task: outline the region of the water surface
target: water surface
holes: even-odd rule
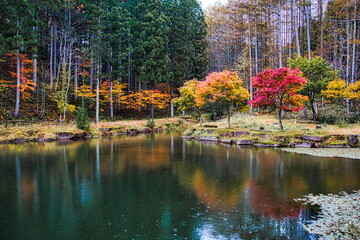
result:
[[[96,139],[83,142],[71,142],[43,143],[0,146],[0,239],[132,239],[311,239],[298,223],[303,223],[316,213],[292,200],[309,193],[335,193],[360,189],[360,161],[342,158],[320,158],[272,149],[246,148],[203,143],[189,140],[183,140],[178,136],[164,134],[129,137],[124,136],[108,139]]]

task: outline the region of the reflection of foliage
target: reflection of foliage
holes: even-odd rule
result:
[[[352,194],[342,193],[338,195],[328,194],[330,195],[323,195],[321,194],[317,196],[310,194],[301,199],[296,200],[312,205],[319,205],[321,211],[318,219],[303,227],[311,233],[321,235],[320,239],[360,239],[360,191],[356,191]]]
[[[301,211],[301,206],[295,202],[289,200],[285,198],[287,197],[275,196],[277,192],[270,188],[262,186],[255,181],[251,179],[249,187],[251,194],[251,205],[254,210],[258,213],[264,216],[277,219],[291,218],[296,219],[299,215]]]

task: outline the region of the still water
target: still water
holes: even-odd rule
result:
[[[300,224],[314,216],[315,213],[292,200],[308,193],[335,193],[360,189],[360,161],[340,158],[321,158],[284,152],[272,149],[244,148],[202,143],[167,134],[130,136],[126,136],[107,139],[96,139],[82,142],[64,143],[43,143],[0,146],[0,239],[51,239],[187,239],[315,239],[303,230]]]

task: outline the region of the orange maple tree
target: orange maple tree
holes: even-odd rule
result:
[[[195,97],[196,104],[200,107],[204,106],[207,103],[221,103],[227,115],[228,119],[228,127],[231,128],[230,118],[233,110],[235,106],[245,106],[250,96],[248,91],[242,87],[243,82],[236,73],[225,70],[226,71],[220,72],[214,72],[208,75],[205,80],[201,82],[197,85]]]

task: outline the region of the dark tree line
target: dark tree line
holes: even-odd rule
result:
[[[206,41],[206,26],[202,10],[197,0],[49,0],[2,0],[0,4],[0,75],[1,107],[0,118],[24,116],[33,118],[58,117],[64,121],[68,112],[72,112],[78,106],[85,103],[92,107],[95,118],[98,122],[103,109],[112,118],[119,113],[114,99],[116,91],[124,91],[124,95],[143,90],[158,89],[160,84],[172,96],[185,80],[204,77],[207,68]],[[120,86],[124,89],[115,89]]]

